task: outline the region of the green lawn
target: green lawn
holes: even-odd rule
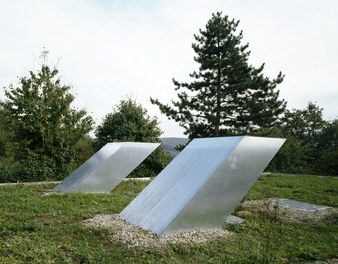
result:
[[[241,225],[226,225],[222,227],[234,233],[230,238],[222,238],[203,244],[170,244],[165,249],[141,250],[129,249],[124,245],[110,239],[110,230],[104,229],[88,229],[82,224],[83,220],[87,219],[97,214],[114,214],[119,212],[149,183],[128,181],[121,184],[110,194],[78,194],[44,195],[44,190],[50,189],[55,185],[32,185],[0,186],[0,263],[184,263],[295,263],[338,258],[338,215],[334,214],[317,223],[309,221],[300,224],[283,222],[272,214],[259,212],[248,216],[245,223]],[[338,207],[338,178],[330,177],[304,176],[283,176],[265,175],[259,179],[244,199],[249,200],[277,197],[285,198]]]

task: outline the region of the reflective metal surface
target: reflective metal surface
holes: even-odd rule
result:
[[[230,215],[285,141],[284,139],[255,137],[243,136],[245,137],[230,137],[195,139],[157,176],[119,215],[129,222],[158,234],[165,233],[174,233],[196,229],[212,229],[219,228]]]
[[[109,192],[114,188],[126,177],[150,154],[161,144],[157,143],[120,142],[119,142],[112,143],[108,143],[77,169],[63,181],[53,189],[53,191],[64,192]]]
[[[291,209],[302,211],[312,212],[314,211],[325,210],[331,208],[333,208],[332,207],[321,205],[312,204],[293,200],[285,199],[271,199],[269,200],[272,204],[282,206]]]

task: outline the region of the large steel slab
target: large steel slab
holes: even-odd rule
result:
[[[53,189],[53,191],[62,192],[109,192],[114,188],[126,177],[150,154],[161,144],[157,143],[122,142],[121,142],[116,142],[112,143],[108,143],[77,169],[63,181]]]
[[[120,214],[121,217],[131,223],[158,234],[167,233],[174,233],[196,229],[213,229],[221,227],[225,220],[230,215],[283,144],[286,139],[243,136],[237,137],[227,137],[195,139],[141,192]]]

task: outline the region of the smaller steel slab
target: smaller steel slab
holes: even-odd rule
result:
[[[52,190],[59,192],[90,192],[105,193],[110,192],[114,188],[126,177],[149,155],[161,144],[157,143],[122,142],[121,142],[116,142],[112,143],[108,143],[59,184]]]

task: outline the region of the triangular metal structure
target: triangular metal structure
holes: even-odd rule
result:
[[[110,192],[114,188],[126,177],[149,155],[161,144],[157,143],[122,142],[121,142],[114,142],[112,143],[108,143],[103,147],[52,190],[58,192],[86,192],[105,193]]]
[[[128,206],[120,213],[121,217],[131,223],[158,234],[167,233],[175,233],[197,229],[215,229],[221,227],[254,183],[285,141],[285,139],[244,136],[228,137],[194,139]]]

